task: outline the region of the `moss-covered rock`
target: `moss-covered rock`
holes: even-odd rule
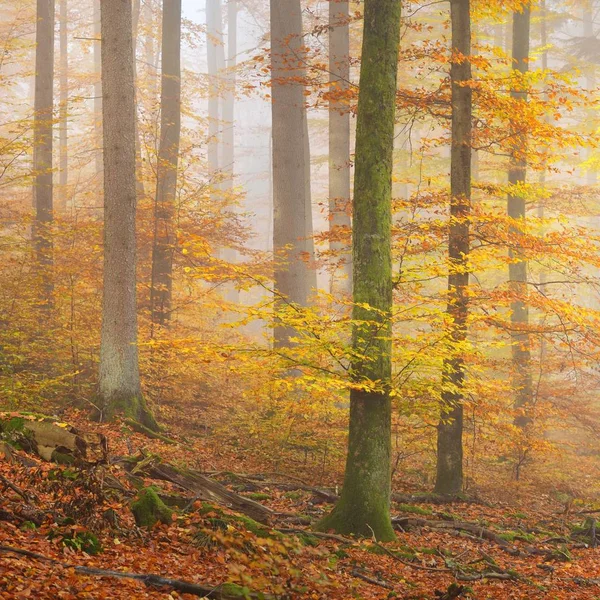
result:
[[[158,522],[169,524],[172,522],[173,511],[164,504],[153,487],[148,487],[143,489],[139,492],[136,500],[131,505],[131,509],[134,515],[136,523],[139,527],[146,527],[151,528]]]

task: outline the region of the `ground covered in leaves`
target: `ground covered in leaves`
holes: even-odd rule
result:
[[[259,472],[251,457],[236,460],[229,450],[219,447],[206,438],[190,440],[181,432],[171,432],[163,439],[152,439],[124,424],[93,424],[77,411],[61,417],[81,430],[105,434],[109,450],[107,464],[76,460],[70,464],[57,464],[4,444],[0,457],[0,598],[259,598],[368,599],[393,598],[419,599],[556,598],[600,598],[600,552],[597,548],[595,506],[528,493],[520,496],[514,502],[500,501],[491,494],[474,498],[448,500],[416,495],[416,490],[395,491],[393,510],[397,541],[386,544],[311,532],[311,525],[329,508],[336,495],[335,487],[321,487],[287,472]],[[168,516],[149,528],[137,526],[130,506],[149,488],[169,507]]]

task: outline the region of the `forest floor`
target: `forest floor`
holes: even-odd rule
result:
[[[398,540],[387,544],[311,532],[310,527],[331,505],[336,489],[319,487],[285,471],[268,473],[252,453],[240,453],[214,442],[209,435],[193,438],[174,426],[169,431],[176,444],[132,431],[124,424],[91,424],[83,412],[72,411],[60,417],[81,431],[102,433],[108,439],[109,464],[56,465],[19,450],[0,451],[0,598],[78,599],[201,598],[419,599],[600,599],[600,551],[596,546],[595,506],[562,504],[543,494],[523,494],[511,501],[488,494],[480,498],[452,502],[396,491],[392,510]],[[151,485],[167,503],[178,506],[166,523],[159,523],[150,529],[137,527],[130,507],[140,488]],[[124,573],[159,576],[164,579],[119,577]],[[216,488],[216,495],[204,489],[203,476]],[[233,502],[218,501],[225,488]],[[239,515],[244,512],[264,523]]]

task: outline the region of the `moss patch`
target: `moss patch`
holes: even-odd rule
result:
[[[172,520],[173,511],[166,506],[159,497],[155,489],[151,487],[142,489],[138,494],[138,498],[131,504],[131,509],[134,515],[136,523],[139,527],[146,527],[151,528],[158,522],[166,524],[170,524]]]

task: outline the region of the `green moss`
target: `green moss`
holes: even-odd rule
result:
[[[155,489],[151,487],[147,487],[140,491],[136,500],[131,505],[131,509],[134,515],[136,523],[139,527],[146,527],[151,528],[158,522],[166,524],[170,524],[172,520],[173,511],[166,506],[159,497]]]
[[[63,465],[71,465],[75,463],[75,458],[73,455],[55,450],[53,450],[51,457],[52,461],[58,464]]]
[[[72,535],[67,535],[62,538],[63,545],[72,549],[81,551],[91,555],[99,554],[103,550],[100,542],[96,535],[90,532],[78,532]]]
[[[161,428],[146,403],[145,399],[141,395],[113,398],[107,403],[100,397],[96,403],[100,406],[104,406],[104,411],[103,415],[106,420],[112,420],[116,415],[121,415],[139,423],[148,429],[154,432],[160,432]]]
[[[528,517],[525,513],[521,512],[516,512],[511,515],[514,518],[523,520],[527,520],[528,518]]]
[[[256,501],[267,500],[271,499],[269,494],[257,492],[252,492],[254,493],[250,493],[246,494],[246,497]]]
[[[318,538],[306,533],[302,533],[297,535],[297,536],[301,543],[305,546],[317,547],[320,543]]]
[[[246,598],[250,597],[251,591],[249,588],[233,583],[224,583],[220,588],[221,596],[225,598]]]
[[[289,491],[284,494],[284,497],[295,501],[300,500],[303,496],[303,492],[301,491]]]
[[[419,507],[414,505],[406,504],[399,504],[397,509],[401,512],[416,514],[421,515],[427,515],[429,516],[433,514],[433,511],[430,509]]]
[[[526,541],[531,543],[535,541],[535,537],[533,534],[529,534],[520,530],[514,531],[506,531],[498,534],[500,538],[501,538],[507,541],[512,542],[516,540],[521,540]]]
[[[249,531],[258,537],[267,538],[282,537],[281,533],[268,528],[249,517],[244,515],[231,516],[231,520],[242,524],[247,531]]]

